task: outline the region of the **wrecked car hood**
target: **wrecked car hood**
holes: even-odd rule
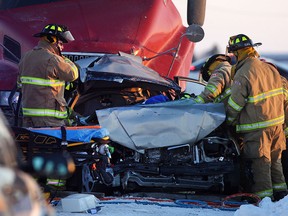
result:
[[[126,54],[123,56],[112,54],[108,54],[100,57],[92,57],[76,61],[79,68],[80,74],[80,79],[82,83],[85,83],[85,90],[107,87],[113,85],[113,87],[119,86],[120,87],[133,87],[137,86],[152,89],[162,90],[173,89],[176,91],[180,91],[181,90],[180,86],[173,81],[167,78],[162,77],[155,71],[147,67],[142,64],[142,60],[134,56]]]
[[[166,147],[184,144],[192,144],[202,139],[210,133],[225,121],[225,112],[224,105],[221,103],[216,104],[212,103],[204,104],[196,104],[192,100],[186,99],[154,104],[145,104],[123,107],[118,107],[99,110],[96,111],[99,122],[102,127],[107,128],[110,134],[110,139],[122,145],[139,152],[143,153],[145,149]]]

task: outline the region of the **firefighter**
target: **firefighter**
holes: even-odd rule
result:
[[[222,102],[227,105],[227,101],[230,94],[230,88],[232,80],[231,67],[230,63],[231,59],[229,56],[221,54],[215,54],[207,59],[200,69],[200,73],[202,77],[207,83],[204,90],[194,99],[197,103],[204,103],[213,102],[218,103]]]
[[[282,152],[282,156],[281,160],[283,168],[283,172],[286,182],[287,185],[288,181],[288,148],[287,150],[288,146],[287,147],[288,143],[288,82],[286,78],[282,76],[283,87],[284,89],[284,94],[286,99],[284,104],[285,116],[285,120],[284,129],[286,140],[286,149]]]
[[[252,40],[247,36],[243,34],[230,37],[227,48],[228,52],[232,53],[236,56],[237,60],[233,82],[231,86],[231,95],[228,100],[227,111],[227,123],[236,126],[236,131],[242,138],[241,152],[246,168],[245,170],[249,177],[252,183],[250,192],[257,194],[261,198],[270,197],[276,201],[287,195],[287,188],[283,173],[281,161],[281,155],[286,146],[283,128],[284,118],[284,97],[281,77],[276,68],[269,64],[260,60],[259,55],[254,47],[262,44],[260,43],[253,44]]]
[[[22,107],[24,119],[23,120],[23,126],[28,127],[59,126],[67,124],[65,121],[69,116],[66,100],[64,98],[65,82],[72,82],[78,78],[78,70],[75,64],[61,54],[64,44],[74,40],[72,35],[66,26],[55,24],[49,24],[44,27],[40,33],[34,34],[34,37],[40,37],[38,45],[24,55],[19,64],[19,74],[18,81],[22,86]]]

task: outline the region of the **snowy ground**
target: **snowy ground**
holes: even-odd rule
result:
[[[136,215],[143,216],[207,216],[260,216],[258,215],[267,216],[288,216],[288,196],[277,202],[271,202],[270,198],[265,198],[260,202],[258,207],[250,204],[245,205],[241,205],[240,208],[232,210],[221,210],[218,208],[207,207],[201,208],[193,206],[194,205],[188,206],[176,207],[175,203],[167,199],[167,202],[159,201],[143,200],[143,199],[139,202],[133,199],[120,199],[114,200],[100,201],[99,205],[103,206],[100,212],[95,213],[95,215],[104,216],[132,216]],[[75,213],[65,212],[62,210],[61,201],[55,208],[56,214],[58,216],[84,216],[91,215],[91,213]]]

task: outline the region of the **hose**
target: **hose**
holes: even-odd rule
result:
[[[238,194],[233,194],[226,197],[221,201],[209,201],[184,199],[180,199],[173,201],[173,200],[149,198],[137,198],[133,197],[129,198],[122,198],[118,201],[117,202],[117,198],[101,198],[99,204],[129,204],[133,203],[145,205],[157,205],[163,207],[169,207],[192,208],[198,208],[217,209],[227,211],[234,211],[238,210],[241,205],[248,204],[253,204],[257,206],[261,200],[258,196],[254,194],[244,193],[236,193]],[[228,201],[231,199],[237,198],[241,198],[246,197],[252,198],[255,202],[253,203],[248,203],[246,200],[238,202],[234,201]]]

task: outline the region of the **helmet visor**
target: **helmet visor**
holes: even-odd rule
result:
[[[75,40],[73,36],[70,31],[66,31],[62,33],[61,32],[61,36],[67,41],[62,41],[66,43],[69,42],[74,41]]]

